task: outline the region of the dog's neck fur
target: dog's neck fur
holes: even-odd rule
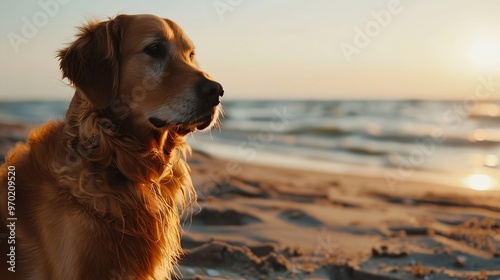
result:
[[[100,110],[95,110],[90,102],[84,97],[82,92],[77,89],[68,109],[64,126],[64,134],[63,143],[66,147],[68,154],[65,160],[71,162],[61,163],[71,166],[79,166],[78,170],[85,170],[96,176],[100,176],[99,181],[103,181],[104,185],[112,185],[118,176],[125,179],[123,183],[151,185],[156,185],[165,180],[170,180],[173,174],[172,166],[180,161],[184,161],[185,155],[189,148],[183,138],[170,131],[161,132],[135,125],[130,119],[130,114],[116,114],[112,107]]]
[[[107,184],[111,184],[118,178],[123,178],[131,184],[159,184],[163,181],[170,181],[176,172],[172,169],[177,165],[183,166],[188,169],[185,161],[186,155],[190,152],[190,148],[184,140],[184,136],[180,136],[174,131],[167,130],[163,132],[133,123],[131,114],[120,115],[113,112],[112,107],[101,110],[95,110],[90,102],[84,96],[77,88],[66,115],[63,144],[65,145],[69,155],[66,160],[74,160],[65,164],[73,165],[77,164],[91,173],[105,175],[100,180]],[[187,173],[181,176],[189,176]],[[108,179],[107,174],[111,174]]]

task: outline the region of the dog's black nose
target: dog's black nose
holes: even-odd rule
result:
[[[224,92],[223,88],[221,84],[207,79],[203,79],[203,80],[199,82],[197,89],[198,92],[201,97],[205,99],[208,99],[209,103],[215,106],[219,104],[219,97],[223,96]]]

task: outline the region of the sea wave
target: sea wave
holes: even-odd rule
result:
[[[487,168],[499,170],[498,162],[492,165],[487,159],[500,158],[500,101],[482,102],[469,110],[455,110],[461,103],[450,101],[304,101],[256,101],[234,101],[224,102],[225,116],[222,120],[221,129],[204,134],[197,134],[189,140],[195,148],[203,149],[203,143],[223,143],[229,153],[244,158],[252,150],[260,154],[268,152],[322,161],[384,167],[398,167],[422,154],[424,158],[421,163],[415,164],[411,167],[417,169],[441,171]],[[67,101],[48,102],[34,101],[32,102],[0,102],[0,120],[36,123],[41,123],[54,118],[59,119],[63,118],[68,105]]]

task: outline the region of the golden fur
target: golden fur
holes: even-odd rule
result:
[[[9,248],[4,240],[0,243],[2,267],[0,279],[94,280],[127,279],[169,279],[182,252],[180,242],[180,215],[196,198],[185,159],[190,150],[184,139],[190,131],[208,128],[218,119],[219,99],[223,92],[222,88],[196,65],[192,44],[179,27],[171,21],[150,15],[121,15],[116,18],[82,27],[76,41],[58,54],[63,75],[69,79],[76,89],[64,121],[52,121],[32,131],[26,143],[19,143],[10,152],[0,170],[0,205],[3,221],[7,223],[7,182],[8,166],[15,166],[16,273],[8,272],[5,258]]]

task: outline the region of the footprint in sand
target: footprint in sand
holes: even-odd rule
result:
[[[323,223],[306,213],[300,210],[296,209],[292,209],[290,210],[286,210],[279,214],[279,217],[283,220],[290,223],[304,227],[319,227],[323,226]]]
[[[199,214],[194,215],[192,219],[193,223],[199,223],[204,225],[215,226],[237,226],[258,223],[262,221],[258,218],[247,213],[243,213],[233,209],[223,209],[203,208]]]

